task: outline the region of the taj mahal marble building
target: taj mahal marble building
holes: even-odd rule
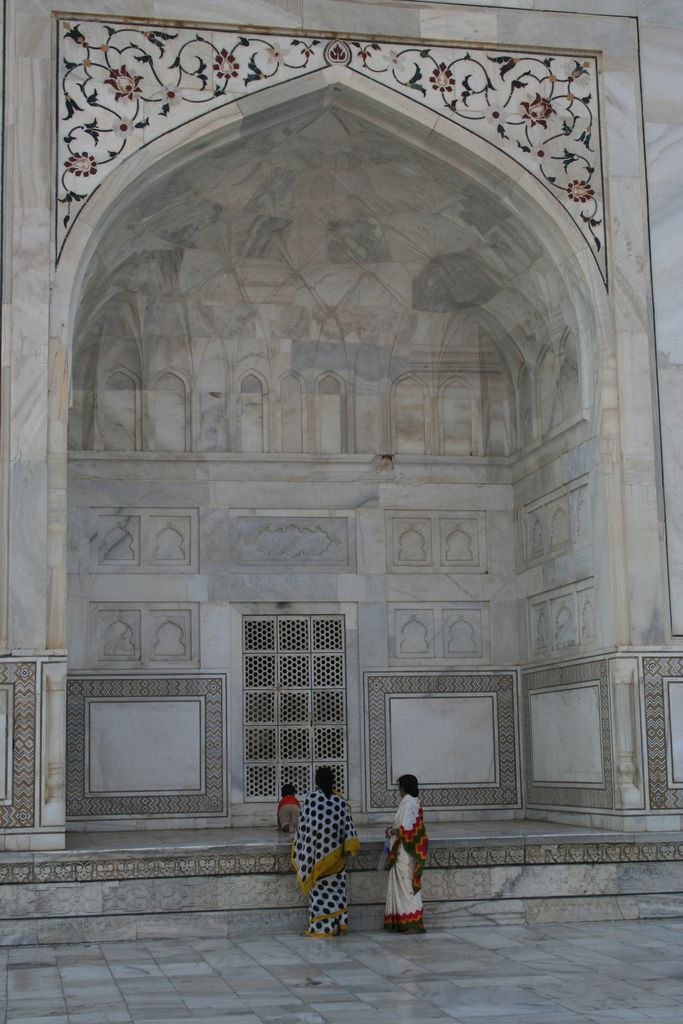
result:
[[[282,782],[308,789],[314,764],[333,764],[361,822],[385,819],[396,803],[395,778],[405,770],[418,774],[431,821],[534,819],[631,833],[681,830],[683,808],[683,364],[679,243],[683,222],[683,6],[662,0],[519,0],[460,3],[414,0],[79,0],[67,15],[48,0],[5,0],[2,13],[2,309],[0,475],[0,845],[5,852],[61,850],[67,833],[269,824]]]

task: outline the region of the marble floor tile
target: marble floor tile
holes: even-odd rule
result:
[[[48,1015],[34,1016],[28,1017],[4,1016],[0,1017],[7,1024],[31,1024],[69,1024],[69,1019],[66,1014],[52,1013]]]
[[[10,949],[0,961],[0,993],[8,992],[6,1014],[0,1001],[0,1021],[21,1024],[178,1024],[189,1021],[210,1024],[372,1024],[378,1021],[480,1024],[683,1024],[683,921],[671,919],[666,922],[619,922],[521,927],[488,925],[431,931],[422,937],[351,933],[342,940],[316,944],[296,934],[239,939],[161,940]]]

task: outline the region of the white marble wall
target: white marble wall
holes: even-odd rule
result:
[[[666,0],[524,0],[505,3],[351,3],[326,0],[270,0],[247,10],[250,24],[332,32],[600,51],[603,155],[607,189],[608,297],[593,278],[587,289],[575,287],[587,266],[585,254],[560,227],[540,237],[557,272],[539,276],[528,246],[521,273],[518,221],[498,239],[486,234],[457,266],[460,283],[508,246],[508,260],[495,263],[498,305],[513,310],[504,330],[480,345],[478,366],[505,375],[490,359],[508,337],[507,351],[520,353],[512,384],[472,403],[470,447],[496,460],[517,451],[514,466],[475,462],[454,471],[447,459],[460,457],[461,406],[454,405],[455,441],[444,431],[438,381],[423,382],[423,403],[411,378],[434,369],[406,365],[408,386],[396,395],[400,374],[381,370],[382,386],[367,389],[368,318],[363,315],[345,367],[327,357],[336,330],[290,331],[314,372],[300,419],[282,413],[297,406],[296,386],[281,392],[268,344],[268,322],[281,337],[284,319],[262,320],[260,360],[240,357],[236,380],[213,385],[215,364],[205,363],[206,387],[176,355],[190,351],[185,319],[163,327],[164,310],[148,307],[144,330],[131,315],[130,346],[155,335],[171,339],[158,363],[143,360],[137,369],[122,357],[107,367],[97,414],[88,414],[88,372],[82,359],[74,362],[75,444],[102,429],[111,446],[155,450],[149,461],[75,460],[70,499],[78,536],[71,610],[76,665],[91,665],[91,604],[136,612],[141,632],[156,610],[184,613],[179,628],[192,666],[226,667],[227,653],[222,627],[228,602],[263,600],[263,582],[253,563],[227,574],[230,509],[246,509],[273,516],[290,509],[355,512],[357,572],[278,573],[267,595],[272,600],[348,600],[363,606],[368,635],[359,637],[360,665],[384,667],[401,655],[395,637],[405,624],[399,613],[419,606],[427,621],[416,627],[439,662],[438,625],[450,610],[488,612],[491,663],[502,657],[542,665],[599,651],[672,645],[683,632],[679,541],[683,519],[678,468],[680,365],[675,247],[680,233],[681,47],[683,12]],[[54,273],[53,119],[52,4],[47,0],[10,0],[7,4],[7,72],[3,148],[4,197],[2,395],[0,442],[2,544],[0,554],[0,651],[18,657],[62,659],[66,648],[66,424],[75,309],[70,300],[86,269],[79,262],[89,236],[101,239],[107,204],[156,160],[202,136],[201,124],[181,131],[111,176],[107,197],[101,189]],[[87,541],[91,510],[160,508],[163,515],[190,518],[182,562],[145,552],[145,516],[120,544],[105,544],[96,572]],[[489,573],[442,563],[438,515],[453,511],[487,515],[486,556]],[[190,17],[199,22],[245,22],[244,0],[198,0],[180,10],[175,0],[121,1],[110,13],[157,19]],[[166,458],[167,450],[260,451],[323,451],[326,463],[280,465],[258,484],[248,468],[234,476],[229,460]],[[639,743],[637,673],[622,672],[613,688],[620,736],[623,792],[641,792],[633,743]],[[398,555],[382,533],[388,509],[419,514],[432,531],[431,563],[387,567]],[[54,711],[39,691],[50,749],[37,767],[52,795],[46,827],[59,828],[61,718],[57,667]],[[586,480],[590,496],[591,538],[584,543],[577,533],[574,493]],[[384,282],[395,306],[404,302],[406,259],[401,253]],[[416,351],[429,351],[428,339],[442,312],[414,316]],[[192,509],[217,571],[205,573],[192,538]],[[534,206],[527,194],[512,206],[538,230],[543,195]],[[124,271],[104,261],[101,282],[122,288]],[[446,461],[416,469],[410,459],[424,448]],[[494,431],[489,411],[504,393],[510,404]],[[383,455],[401,450],[382,494]],[[351,472],[336,449],[369,454]],[[658,473],[657,414],[661,418],[664,488]],[[82,16],[103,14],[101,2],[80,0]],[[234,412],[211,415],[232,387]],[[431,147],[444,156],[452,143],[432,135]],[[138,665],[145,671],[153,661],[140,640]],[[525,363],[537,373],[533,387],[519,372]],[[202,267],[206,305],[217,307]],[[130,571],[110,570],[120,550]],[[216,333],[248,339],[249,327]],[[297,498],[283,501],[285,473]],[[499,172],[489,166],[480,179],[491,183]],[[533,539],[536,512],[541,521],[539,547]],[[98,319],[93,306],[84,309],[91,327]],[[658,813],[676,812],[662,796]],[[120,328],[122,298],[113,299]],[[549,337],[553,361],[541,355]],[[655,306],[649,291],[651,257]],[[589,370],[572,377],[574,363]],[[558,396],[573,395],[566,410]]]

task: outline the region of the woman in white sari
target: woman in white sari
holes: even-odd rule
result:
[[[414,775],[403,775],[397,780],[401,799],[392,827],[386,831],[392,842],[387,865],[389,875],[384,924],[385,930],[403,932],[424,932],[423,909],[421,890],[421,875],[426,860],[428,839],[424,825],[422,807],[419,797],[418,781]]]

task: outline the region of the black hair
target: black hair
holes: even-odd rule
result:
[[[398,785],[402,787],[406,794],[417,798],[419,794],[418,780],[413,774],[405,774],[398,778]]]
[[[317,787],[322,790],[326,797],[331,796],[335,783],[335,777],[333,769],[328,766],[321,766],[316,770],[315,777],[315,782]]]
[[[287,796],[295,796],[296,792],[295,786],[291,783],[287,783],[282,786],[281,791],[281,795],[283,798]]]

